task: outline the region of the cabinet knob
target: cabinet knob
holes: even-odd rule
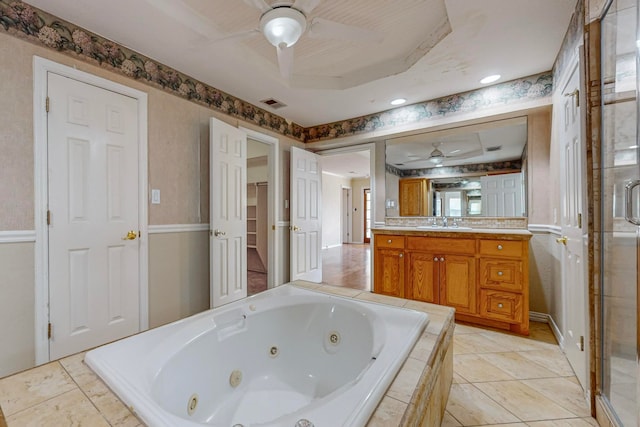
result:
[[[390,243],[388,244],[392,243],[392,240],[391,239],[388,239],[387,243]]]
[[[444,257],[441,257],[439,260],[442,262],[443,261],[445,261]]]
[[[503,276],[503,272],[502,271],[498,271],[497,275],[499,276]]]
[[[503,308],[503,304],[501,303],[499,303],[498,306],[498,308]]]
[[[438,262],[438,257],[434,257],[433,261],[436,262]]]
[[[400,253],[399,256],[401,259],[403,257],[403,253]]]
[[[504,247],[500,244],[498,244],[497,247],[498,250],[502,250],[503,248]]]

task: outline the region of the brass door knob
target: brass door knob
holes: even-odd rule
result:
[[[297,227],[298,226],[293,226],[293,231],[301,231],[301,228]]]
[[[556,238],[556,242],[559,243],[561,243],[566,246],[567,244],[568,239],[567,236],[563,236],[559,238]]]
[[[131,230],[123,237],[122,236],[122,240],[134,240],[137,238],[137,234],[135,231]]]

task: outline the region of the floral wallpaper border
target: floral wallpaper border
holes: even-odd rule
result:
[[[402,170],[388,164],[385,165],[385,171],[401,178],[416,177],[429,177],[452,176],[462,174],[482,173],[509,170],[516,172],[522,170],[522,160],[518,160],[499,162],[466,165],[435,168],[412,169]]]
[[[304,132],[302,127],[283,118],[201,82],[167,66],[45,12],[19,0],[14,1],[0,0],[0,26],[8,33],[48,47],[116,72],[231,116],[236,117],[259,126],[302,141],[304,137]]]
[[[466,113],[503,105],[509,105],[549,97],[553,88],[553,72],[547,72],[479,89],[342,121],[305,128],[286,119],[210,86],[145,56],[47,13],[19,0],[0,0],[0,25],[5,32],[89,62],[218,111],[303,142],[314,142],[366,133],[444,117],[459,113]]]
[[[418,103],[369,115],[338,122],[305,128],[305,142],[312,142],[349,136],[416,123],[433,119],[438,119],[458,113],[468,113],[482,109],[517,103],[550,97],[553,87],[553,75],[550,71],[543,73],[475,90]]]
[[[584,15],[585,11],[584,6],[584,0],[578,0],[568,28],[564,38],[553,68],[554,82],[554,87],[558,87],[559,82],[556,80],[564,75],[569,62],[575,53],[576,47],[580,45],[584,38]]]

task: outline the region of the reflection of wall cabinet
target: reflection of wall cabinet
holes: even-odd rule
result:
[[[409,179],[401,179],[399,182],[399,204],[400,216],[429,216],[428,185],[428,180],[421,178],[411,178]]]
[[[441,232],[394,231],[394,236],[374,230],[374,292],[388,295],[456,307],[456,319],[509,330],[526,335],[529,330],[528,247],[529,234],[503,234],[475,232],[471,233],[449,232],[443,237],[433,236]]]
[[[404,236],[399,236],[387,235],[375,240],[374,253],[374,266],[375,270],[374,275],[376,278],[374,286],[374,292],[386,295],[404,297],[404,275],[405,271],[404,252],[404,244],[405,240]]]

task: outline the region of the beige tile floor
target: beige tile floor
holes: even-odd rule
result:
[[[531,337],[522,337],[479,327],[457,324],[454,336],[454,378],[442,426],[489,426],[514,427],[518,426],[545,427],[585,427],[598,425],[591,416],[581,388],[572,370],[549,328],[546,324],[531,322]]]

